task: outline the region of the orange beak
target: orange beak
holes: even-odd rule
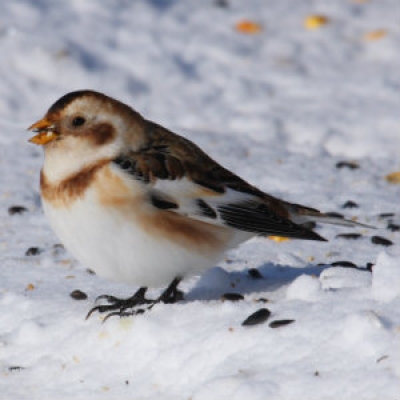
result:
[[[37,133],[36,135],[29,139],[30,142],[39,145],[44,145],[56,139],[58,135],[57,134],[54,129],[55,129],[54,124],[49,121],[45,118],[43,118],[32,125],[27,129]]]

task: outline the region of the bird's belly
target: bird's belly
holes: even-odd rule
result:
[[[168,235],[165,231],[158,232],[158,228],[153,230],[144,229],[143,222],[139,222],[116,209],[106,209],[88,196],[75,202],[67,208],[57,208],[43,200],[43,207],[53,229],[68,250],[86,267],[91,269],[101,276],[114,280],[141,286],[157,287],[166,285],[176,277],[181,277],[198,272],[211,266],[220,259],[223,253],[232,243],[231,233],[222,237],[217,231],[215,239],[222,239],[214,247],[211,241],[206,249],[197,239],[192,243],[189,239],[185,240],[185,232],[181,232],[181,236],[174,234]],[[187,232],[188,237],[194,232]],[[210,236],[208,232],[204,234]]]

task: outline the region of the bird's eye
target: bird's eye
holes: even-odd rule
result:
[[[75,117],[72,121],[72,125],[75,127],[78,127],[83,125],[86,121],[86,119],[85,118],[81,116],[79,116]]]

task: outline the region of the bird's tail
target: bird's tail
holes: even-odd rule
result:
[[[301,225],[309,222],[313,222],[331,224],[344,226],[351,227],[360,227],[376,229],[374,227],[369,225],[346,219],[339,215],[329,214],[323,213],[315,209],[296,204],[289,203],[285,202],[285,207],[290,215],[290,219],[297,224]]]

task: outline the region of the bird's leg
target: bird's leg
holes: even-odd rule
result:
[[[91,309],[87,314],[86,319],[90,317],[92,313],[96,311],[100,313],[111,312],[107,315],[107,319],[111,314],[116,315],[122,314],[125,310],[129,308],[133,308],[138,306],[148,304],[152,304],[155,300],[150,300],[145,298],[145,294],[147,290],[147,287],[140,287],[135,293],[134,295],[126,299],[121,299],[113,296],[107,295],[102,295],[96,298],[96,302],[103,299],[107,301],[110,304],[96,306]]]
[[[171,304],[183,299],[183,292],[178,289],[177,288],[182,278],[175,278],[165,290],[161,294],[158,298],[152,300],[144,297],[148,287],[140,287],[132,297],[125,299],[120,299],[116,297],[108,295],[102,295],[97,298],[96,301],[104,299],[110,304],[96,306],[91,309],[87,315],[86,320],[90,317],[92,313],[96,311],[100,313],[108,313],[104,319],[105,322],[110,316],[130,316],[142,313],[150,309],[155,305],[162,302],[162,303]],[[141,308],[135,308],[138,306],[148,306]]]
[[[177,302],[178,301],[183,300],[183,292],[178,289],[177,288],[182,279],[180,278],[175,278],[170,284],[154,302],[152,306],[155,304],[162,302],[168,304],[172,304]]]

